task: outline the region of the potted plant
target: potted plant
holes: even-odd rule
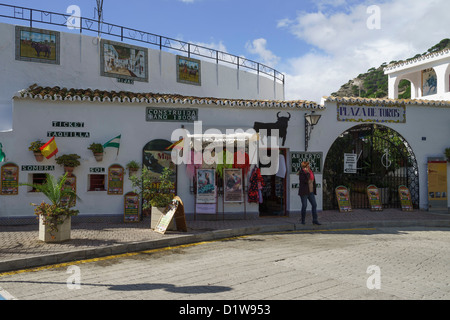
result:
[[[450,163],[450,148],[446,148],[444,154],[445,152],[445,155],[447,159],[447,161],[449,161]]]
[[[128,168],[129,172],[129,176],[134,176],[137,172],[139,170],[140,164],[137,162],[133,160],[134,161],[130,161],[126,166]]]
[[[30,186],[43,193],[48,199],[50,203],[43,202],[39,205],[31,204],[36,207],[34,212],[39,218],[39,240],[47,242],[58,242],[65,241],[70,239],[71,223],[71,217],[76,215],[80,212],[78,210],[72,209],[71,204],[76,197],[77,199],[76,193],[72,190],[64,187],[68,174],[66,173],[65,175],[57,180],[54,176],[46,173],[46,181],[42,184],[20,184]]]
[[[37,141],[32,142],[29,147],[29,150],[33,152],[36,159],[36,161],[41,162],[43,161],[44,157],[40,149],[44,144],[41,140],[37,140]]]
[[[93,143],[87,148],[92,151],[97,162],[99,162],[103,160],[103,155],[104,149],[102,144],[97,143]]]
[[[63,155],[55,159],[57,164],[58,164],[64,167],[64,171],[70,174],[72,173],[74,168],[80,165],[80,160],[79,162],[80,157],[76,154],[69,154],[67,155]]]
[[[165,209],[172,200],[174,196],[174,184],[171,179],[173,171],[167,168],[164,168],[159,182],[155,182],[155,181],[151,174],[151,171],[144,166],[141,175],[132,176],[128,177],[131,181],[133,187],[139,189],[134,192],[139,193],[143,200],[142,209],[145,210],[151,210],[151,228],[154,229],[158,223],[161,217],[164,213]],[[173,222],[169,225],[168,230],[174,230],[174,225]]]

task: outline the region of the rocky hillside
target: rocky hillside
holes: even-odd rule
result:
[[[349,80],[346,84],[342,85],[338,91],[331,94],[332,96],[343,97],[354,97],[377,98],[387,98],[388,94],[388,76],[384,74],[383,70],[388,64],[384,63],[377,68],[370,68],[366,73],[358,75],[355,79]],[[429,49],[424,54],[418,54],[411,58],[407,59],[408,60],[434,52],[440,51],[446,48],[450,48],[450,39],[445,39]],[[399,99],[406,99],[410,98],[410,82],[406,80],[401,80],[399,86]],[[395,63],[400,61],[391,61],[389,64]]]

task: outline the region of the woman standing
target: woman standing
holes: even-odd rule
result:
[[[299,177],[299,191],[298,193],[301,198],[302,205],[301,216],[301,223],[305,225],[305,220],[307,205],[308,200],[311,204],[312,208],[312,212],[313,224],[317,225],[321,225],[318,220],[317,211],[317,204],[315,199],[316,191],[316,183],[314,175],[310,167],[309,162],[301,162],[301,168],[298,173]]]

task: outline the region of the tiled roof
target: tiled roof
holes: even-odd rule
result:
[[[437,101],[435,100],[411,99],[383,99],[371,98],[349,97],[337,97],[330,96],[322,98],[324,102],[335,102],[349,104],[358,104],[381,105],[418,105],[429,106],[446,107],[450,107],[450,101],[444,100]]]
[[[449,57],[450,55],[450,48],[445,48],[445,49],[435,52],[430,53],[414,58],[402,61],[397,62],[390,64],[384,68],[384,71],[387,72],[400,68],[404,66],[413,66],[420,63],[424,63],[430,61],[431,59],[443,57]]]
[[[35,84],[26,89],[20,91],[14,96],[18,98],[25,98],[61,101],[66,101],[111,102],[127,103],[170,104],[186,104],[211,105],[235,107],[273,108],[310,109],[323,109],[325,108],[314,102],[303,100],[294,100],[290,101],[276,100],[261,100],[237,99],[202,97],[186,96],[175,94],[143,93],[139,93],[123,91],[118,92],[94,89],[73,89],[61,88],[57,86],[53,87],[43,87]]]

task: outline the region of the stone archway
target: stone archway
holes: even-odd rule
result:
[[[332,210],[339,209],[334,191],[338,185],[344,185],[350,189],[352,204],[353,208],[370,208],[366,193],[366,189],[369,184],[374,184],[379,188],[382,195],[383,207],[388,208],[400,208],[401,206],[398,194],[398,186],[403,185],[407,186],[410,190],[414,206],[419,208],[419,178],[417,161],[413,151],[407,141],[393,129],[379,124],[362,124],[351,128],[340,135],[331,146],[325,160],[323,178],[323,210]],[[344,163],[344,153],[356,154],[357,158],[356,169],[345,172]]]

